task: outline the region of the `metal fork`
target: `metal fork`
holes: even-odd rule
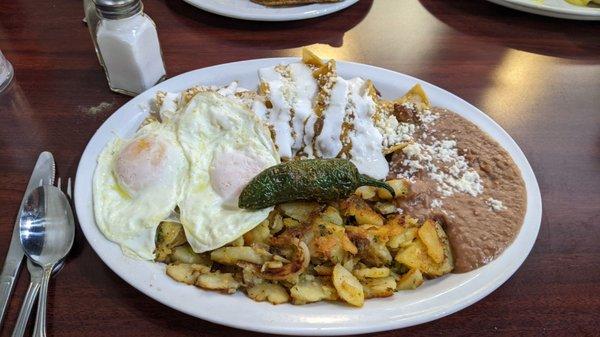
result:
[[[67,195],[69,199],[72,199],[72,182],[70,177],[68,178],[67,179],[67,183],[66,190],[63,190],[62,186],[61,185],[61,177],[58,177],[57,181],[56,182],[56,187],[57,187],[62,190]]]
[[[30,283],[20,310],[12,335],[12,337],[23,337],[33,306],[37,298],[41,283],[43,270],[42,268],[27,259],[27,266],[30,276]],[[67,182],[66,191],[64,191],[70,200],[72,199],[72,187],[71,178],[67,178]],[[62,269],[64,260],[53,270],[53,276]],[[56,187],[62,190],[62,182],[60,176],[56,181]],[[40,186],[43,184],[40,181]]]

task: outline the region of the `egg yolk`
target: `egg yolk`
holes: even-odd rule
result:
[[[238,151],[226,151],[215,155],[209,172],[211,185],[214,191],[223,198],[224,204],[228,206],[237,207],[239,196],[246,185],[257,175],[270,165],[263,159],[253,153]]]
[[[134,196],[139,192],[158,181],[163,174],[165,163],[166,165],[166,146],[161,142],[155,139],[149,138],[141,138],[133,141],[126,145],[117,156],[114,171],[118,182],[121,188],[127,192],[130,196]]]

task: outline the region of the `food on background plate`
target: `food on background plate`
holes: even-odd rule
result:
[[[565,0],[569,3],[578,6],[587,6],[591,4],[596,6],[600,5],[600,0]]]
[[[94,201],[98,226],[108,238],[120,244],[126,253],[168,264],[165,271],[172,279],[201,288],[231,293],[241,290],[256,301],[302,304],[325,300],[339,300],[360,307],[366,298],[391,296],[396,291],[418,288],[426,279],[476,269],[495,259],[513,240],[521,226],[525,210],[525,188],[520,173],[508,153],[478,127],[451,111],[432,106],[423,88],[417,84],[401,97],[390,101],[381,97],[371,81],[359,77],[346,79],[338,75],[335,60],[325,61],[304,49],[302,61],[258,69],[258,90],[243,89],[235,82],[225,86],[197,86],[178,93],[157,92],[153,111],[132,140],[114,140],[119,144],[134,144],[145,137],[145,128],[167,129],[163,146],[108,146],[100,157],[94,180]],[[144,196],[158,193],[169,192],[151,209]],[[118,159],[130,158],[125,180]],[[130,209],[134,217],[124,217]]]
[[[331,3],[343,1],[344,0],[250,0],[253,2],[266,6],[273,7],[296,6],[311,4],[320,3]]]

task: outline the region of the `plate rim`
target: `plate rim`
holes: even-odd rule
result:
[[[585,21],[591,21],[600,20],[600,8],[590,8],[586,9],[582,8],[565,8],[546,5],[548,4],[539,4],[526,0],[487,0],[490,2],[503,6],[517,10],[539,15],[565,19]]]
[[[280,8],[273,8],[265,7],[265,11],[272,10],[275,12],[271,14],[267,13],[250,13],[238,12],[225,8],[198,0],[182,0],[197,8],[214,14],[237,19],[253,21],[268,21],[273,22],[292,21],[308,19],[323,16],[342,10],[351,6],[358,2],[360,0],[345,0],[339,3],[329,3],[317,4],[325,6],[321,9],[289,14],[277,14],[276,11]]]
[[[460,103],[474,109],[483,120],[505,137],[522,161],[523,167],[519,165],[514,155],[510,153],[520,170],[526,185],[526,191],[528,196],[527,207],[523,225],[515,240],[507,250],[519,239],[524,231],[528,213],[532,211],[531,226],[527,230],[531,232],[529,237],[525,237],[527,247],[519,254],[517,259],[511,262],[511,271],[498,273],[487,284],[478,288],[476,292],[433,314],[419,316],[415,315],[403,319],[389,320],[385,323],[374,325],[325,327],[311,326],[301,328],[281,326],[257,326],[255,322],[250,324],[235,322],[222,318],[197,313],[190,310],[181,305],[169,302],[160,298],[147,287],[136,286],[130,276],[124,275],[116,270],[118,266],[107,260],[99,250],[98,243],[90,237],[92,228],[98,229],[94,221],[90,224],[82,225],[81,216],[86,210],[82,194],[86,182],[79,178],[85,174],[82,167],[87,164],[85,160],[93,150],[94,140],[100,137],[106,124],[113,120],[117,120],[120,114],[134,115],[125,112],[140,101],[154,92],[167,86],[171,80],[175,84],[178,77],[191,76],[204,72],[210,72],[222,68],[244,65],[250,63],[270,63],[274,64],[297,61],[298,57],[279,57],[247,60],[215,65],[190,71],[171,78],[146,91],[123,105],[107,118],[90,139],[82,155],[78,165],[75,183],[75,205],[81,229],[89,244],[105,265],[131,286],[155,300],[176,310],[207,321],[244,330],[291,335],[333,335],[354,334],[386,331],[420,324],[449,315],[475,303],[488,295],[499,287],[517,271],[528,256],[535,243],[541,226],[542,202],[538,183],[530,164],[521,149],[511,136],[499,125],[485,113],[468,102],[446,90],[435,85],[406,74],[383,68],[370,65],[339,60],[337,61],[339,68],[350,67],[356,67],[389,74],[393,76],[399,76],[432,87]],[[487,266],[477,269],[477,277],[507,252],[505,252]],[[205,78],[199,75],[197,83]],[[102,241],[108,241],[100,232]],[[135,115],[147,113],[139,110]],[[92,157],[95,167],[96,157]],[[92,221],[93,219],[93,204],[92,206]],[[259,303],[253,302],[259,308]]]

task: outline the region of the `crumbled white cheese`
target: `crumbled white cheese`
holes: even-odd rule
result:
[[[490,197],[485,202],[489,207],[490,205],[490,209],[495,212],[501,211],[506,209],[507,207],[503,205],[502,201],[494,199]]]
[[[418,116],[420,120],[423,124],[429,124],[433,122],[437,119],[439,118],[439,114],[435,113],[428,109],[423,109],[418,115]]]
[[[417,143],[413,143],[409,144],[402,149],[403,153],[409,158],[417,157],[421,152],[421,148],[419,144]]]
[[[430,207],[433,208],[441,208],[443,204],[442,200],[438,199],[432,199]]]
[[[399,123],[399,124],[396,130],[397,134],[397,136],[400,140],[401,141],[408,141],[412,139],[412,136],[415,131],[415,125],[410,123],[406,123],[402,122],[404,123]]]
[[[436,190],[444,196],[450,196],[457,192],[466,193],[472,196],[477,196],[483,192],[483,187],[481,179],[479,175],[474,169],[470,168],[464,156],[459,155],[456,146],[456,141],[452,140],[442,140],[440,141],[435,141],[431,144],[426,144],[412,143],[403,148],[403,152],[406,156],[402,164],[408,169],[402,173],[403,177],[410,179],[416,172],[423,170],[433,181],[437,182]]]
[[[379,130],[379,131],[383,136],[383,147],[390,147],[402,142],[407,142],[413,140],[413,134],[415,131],[415,125],[410,123],[399,123],[396,117],[392,115],[390,115],[378,119],[376,122],[376,126]]]

